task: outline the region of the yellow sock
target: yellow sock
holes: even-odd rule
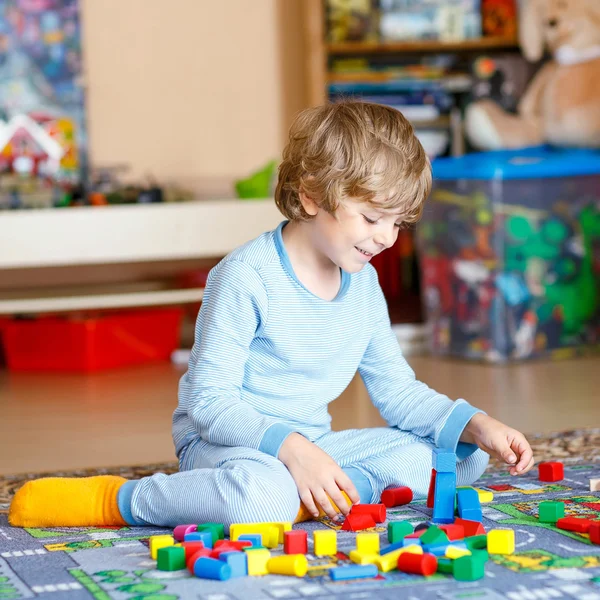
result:
[[[302,502],[301,502],[299,511],[293,523],[298,523],[314,519],[313,515],[308,510]],[[341,491],[341,492],[350,507],[353,503],[345,492]],[[326,514],[321,507],[317,505],[317,507],[319,510],[319,514],[318,518],[323,518]],[[337,505],[328,497],[332,504],[334,508],[337,512],[341,513],[341,512]]]
[[[16,492],[9,509],[9,522],[12,526],[23,527],[67,527],[127,525],[118,510],[117,499],[118,490],[127,480],[119,476],[103,475],[84,478],[44,478],[28,482]]]

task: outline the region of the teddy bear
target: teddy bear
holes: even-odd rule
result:
[[[600,0],[522,0],[519,33],[519,42],[525,57],[532,62],[542,60],[546,46],[552,56],[536,73],[519,102],[516,114],[510,114],[494,102],[486,99],[469,104],[465,113],[465,133],[471,144],[477,149],[488,150],[519,148],[547,143],[552,145],[595,148],[600,147]]]

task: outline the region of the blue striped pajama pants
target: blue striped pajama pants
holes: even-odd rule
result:
[[[156,474],[137,481],[130,491],[131,515],[139,524],[173,527],[180,524],[203,522],[219,522],[226,526],[238,522],[270,522],[293,521],[299,510],[300,500],[294,480],[283,463],[272,456],[251,448],[217,446],[196,438],[180,454],[180,472],[172,475]],[[381,493],[386,487],[404,485],[411,488],[416,499],[427,496],[432,466],[433,441],[396,428],[373,428],[326,433],[313,442],[331,456],[341,467],[360,472],[363,481],[368,480],[372,497],[360,497],[363,503],[379,502]],[[486,453],[479,449],[467,457],[457,462],[457,486],[472,485],[486,469],[489,457]]]

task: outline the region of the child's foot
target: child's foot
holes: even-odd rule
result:
[[[127,480],[119,476],[104,475],[84,478],[44,478],[27,482],[16,493],[9,508],[9,522],[12,526],[23,527],[70,527],[127,525],[118,510],[117,499],[118,490]]]
[[[298,523],[314,519],[313,515],[308,510],[302,502],[301,502],[299,511],[293,523]],[[349,506],[352,506],[352,502],[345,492],[341,491]],[[319,514],[318,519],[327,515],[320,506],[317,506],[319,510]],[[339,513],[341,512],[337,505],[329,498],[335,510]]]

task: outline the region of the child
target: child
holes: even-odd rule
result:
[[[14,526],[174,525],[203,522],[242,522],[299,521],[325,514],[332,518],[348,513],[352,503],[377,503],[384,488],[408,485],[417,498],[427,495],[434,446],[457,451],[457,485],[473,484],[487,467],[489,453],[507,462],[513,475],[526,473],[533,465],[532,450],[522,434],[489,417],[461,399],[454,402],[418,381],[403,357],[390,326],[387,308],[370,258],[395,244],[399,228],[418,221],[431,185],[430,164],[408,121],[397,110],[374,104],[348,101],[302,111],[293,124],[280,168],[275,203],[288,220],[231,253],[211,271],[197,323],[195,341],[188,370],[179,383],[179,403],[173,417],[173,435],[181,472],[168,476],[160,473],[134,482],[110,475],[79,479],[49,478],[26,483],[15,495],[8,518]],[[327,405],[341,394],[357,370],[388,427],[332,432]]]

